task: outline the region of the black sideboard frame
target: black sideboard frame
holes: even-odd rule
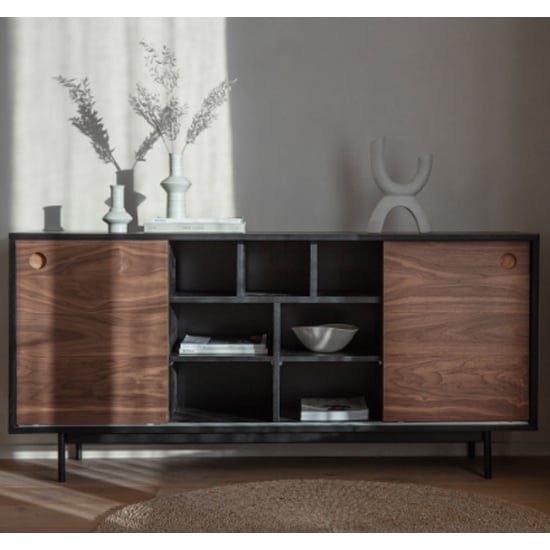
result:
[[[152,233],[120,234],[64,233],[9,233],[10,330],[9,347],[10,362],[9,373],[9,433],[57,433],[58,481],[66,481],[67,444],[75,444],[75,460],[83,459],[83,444],[176,444],[317,443],[465,443],[467,456],[474,459],[478,442],[483,448],[483,476],[488,479],[492,478],[492,432],[504,430],[536,430],[538,426],[538,354],[539,236],[535,234],[511,233],[442,233],[416,234],[306,233],[198,234],[174,234]],[[243,266],[245,253],[242,243],[249,241],[311,241],[311,266],[316,268],[318,260],[318,243],[325,241],[392,241],[501,241],[528,240],[530,244],[531,270],[530,291],[530,378],[529,383],[530,405],[528,422],[400,423],[389,422],[355,423],[325,423],[281,422],[278,416],[279,404],[273,402],[274,422],[237,424],[233,423],[196,424],[173,422],[157,425],[122,426],[118,425],[98,426],[20,426],[16,424],[15,333],[16,322],[15,273],[15,242],[24,239],[43,240],[166,240],[173,242],[192,240],[237,242],[237,263],[239,264],[236,297],[241,299],[244,293]],[[279,300],[274,306],[274,325],[278,328],[281,314],[280,307],[284,300]],[[310,301],[318,297],[318,280],[310,279]],[[172,256],[170,260],[170,288],[173,288],[174,261]],[[276,350],[280,349],[280,332],[274,335]],[[271,360],[281,362],[277,352]],[[170,392],[174,391],[173,382],[169,381]],[[274,380],[274,386],[279,385],[280,380]]]

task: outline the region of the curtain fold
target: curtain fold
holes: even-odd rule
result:
[[[44,227],[43,207],[61,204],[64,229],[107,231],[102,218],[107,211],[105,201],[109,196],[109,186],[116,182],[115,167],[100,160],[85,137],[67,121],[76,111],[66,91],[52,77],[59,75],[70,78],[89,78],[97,109],[109,134],[116,159],[123,169],[131,167],[136,150],[150,129],[129,107],[128,98],[138,82],[154,89],[144,62],[144,50],[138,43],[143,40],[159,48],[166,45],[174,51],[180,72],[180,99],[190,106],[182,127],[182,133],[208,92],[227,77],[225,20],[221,18],[15,18],[10,20],[12,41],[13,129],[12,230],[40,230]],[[185,151],[184,172],[193,185],[187,195],[187,215],[191,217],[226,217],[234,215],[231,138],[229,108],[227,104],[220,108],[217,120]],[[159,140],[144,163],[138,163],[134,173],[135,190],[146,197],[139,210],[139,223],[166,215],[166,195],[159,183],[168,175],[168,153]]]

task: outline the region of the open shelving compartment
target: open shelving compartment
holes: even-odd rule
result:
[[[199,303],[195,302],[183,303],[176,302],[171,304],[172,316],[172,346],[177,344],[186,334],[197,335],[207,335],[215,337],[232,337],[239,338],[263,334],[267,335],[268,350],[272,351],[273,343],[273,309],[270,303],[234,303],[212,302]],[[173,346],[172,353],[176,351]]]
[[[172,312],[170,385],[172,389],[170,397],[170,421],[183,422],[263,422],[272,420],[273,378],[272,358],[273,348],[273,309],[270,303],[184,303],[178,302],[171,305]],[[254,335],[267,334],[267,355],[178,355],[179,343],[185,334],[240,338]]]
[[[173,365],[173,391],[171,407],[171,420],[178,422],[268,422],[273,420],[272,412],[273,386],[272,366],[270,362],[243,361],[236,359],[210,363],[198,362],[190,357],[187,361]]]
[[[382,376],[381,305],[376,300],[372,303],[345,301],[347,302],[281,304],[281,336],[280,409],[281,419],[292,421],[300,421],[300,403],[302,398],[340,398],[365,397],[369,411],[369,422],[382,420]],[[349,344],[340,351],[329,353],[318,353],[307,350],[292,331],[292,326],[314,326],[328,323],[345,323],[357,326],[358,330]]]
[[[231,240],[213,241],[200,241],[184,240],[182,241],[171,241],[171,293],[173,297],[228,296],[235,296],[237,292],[237,243]]]
[[[298,362],[290,361],[283,363],[281,369],[280,402],[281,420],[290,421],[300,421],[300,406],[302,398],[348,398],[364,396],[369,410],[369,422],[382,420],[382,370],[379,362]]]
[[[382,416],[381,319],[382,269],[382,243],[375,241],[357,241],[250,239],[245,238],[209,241],[172,241],[170,408],[170,417],[173,422],[220,422],[225,423],[298,421],[301,397],[353,397],[360,394],[367,398],[371,419],[379,420]],[[179,342],[186,334],[242,338],[266,333],[268,342],[268,355],[178,355]],[[346,323],[355,325],[360,329],[346,348],[338,352],[321,354],[308,351],[293,333],[292,326],[325,324]]]
[[[245,295],[253,296],[272,295],[308,296],[310,292],[310,243],[306,241],[248,241],[245,247],[244,283],[245,287]]]
[[[332,241],[319,241],[317,245],[317,292],[319,296],[363,296],[380,297],[382,292],[382,243],[378,241]]]
[[[320,302],[322,303],[286,303],[281,305],[281,360],[295,360],[300,357],[304,359],[321,360],[333,361],[335,357],[345,360],[379,361],[381,357],[381,303]],[[358,330],[348,345],[341,351],[328,354],[318,354],[307,350],[294,334],[292,327],[299,326],[314,326],[332,323],[343,323],[357,326]]]

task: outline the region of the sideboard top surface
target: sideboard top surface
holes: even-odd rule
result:
[[[380,241],[395,240],[430,241],[430,240],[451,241],[500,240],[531,240],[538,241],[540,235],[532,233],[512,232],[441,232],[419,233],[383,233],[345,232],[268,232],[233,233],[136,233],[112,234],[97,232],[13,232],[9,234],[10,240],[41,239],[50,240],[191,240],[263,241],[304,240],[312,241],[335,240],[349,241],[358,240]]]

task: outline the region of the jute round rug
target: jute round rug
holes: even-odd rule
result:
[[[163,496],[120,508],[102,520],[95,532],[198,532],[250,533],[377,532],[550,532],[550,516],[536,510],[495,498],[466,492],[420,485],[400,483],[311,479],[313,480],[288,480],[246,483],[222,486]]]

